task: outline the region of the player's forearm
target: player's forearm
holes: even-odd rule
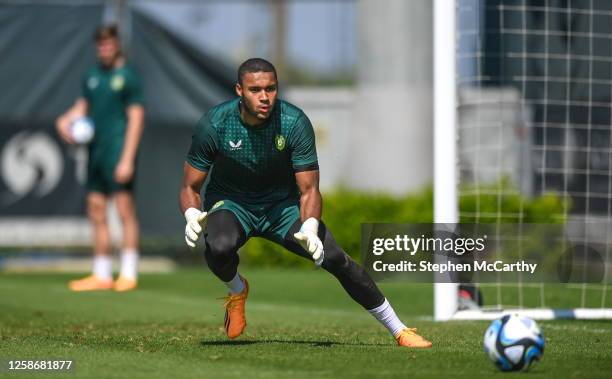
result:
[[[68,124],[75,118],[70,110],[68,110],[68,111],[57,118],[56,122],[56,126],[59,127],[63,127]]]
[[[322,197],[318,189],[313,188],[307,191],[306,191],[301,194],[300,203],[300,217],[302,222],[312,217],[320,221],[322,212]]]
[[[180,211],[184,214],[187,209],[192,208],[201,209],[201,198],[200,193],[206,179],[208,173],[194,168],[186,161],[183,166],[184,175],[183,176],[179,198]]]
[[[144,128],[144,110],[140,106],[139,109],[134,109],[129,112],[128,117],[128,121],[124,145],[121,157],[121,160],[132,162],[134,162],[138,149]]]
[[[57,118],[56,123],[56,127],[60,128],[71,123],[75,119],[80,117],[84,117],[87,115],[88,105],[87,101],[82,98],[78,98],[75,102],[69,109]]]
[[[194,188],[190,186],[183,186],[180,193],[179,200],[180,210],[183,215],[187,209],[192,208],[200,209],[201,199],[199,191]]]

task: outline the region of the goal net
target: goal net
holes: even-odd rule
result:
[[[454,223],[518,224],[521,230],[529,229],[531,224],[541,222],[559,224],[567,242],[595,256],[601,267],[599,280],[536,283],[519,280],[479,283],[477,275],[470,285],[475,302],[483,305],[462,310],[457,284],[435,284],[435,318],[439,320],[456,319],[491,319],[509,311],[524,313],[535,318],[612,318],[612,288],[609,284],[612,243],[612,2],[603,0],[437,0],[435,4],[435,177],[436,222]]]

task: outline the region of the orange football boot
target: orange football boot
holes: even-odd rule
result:
[[[131,279],[120,276],[114,283],[113,287],[114,291],[119,292],[124,292],[133,290],[137,288],[137,280],[133,279]]]
[[[94,275],[91,275],[84,278],[76,280],[69,281],[69,289],[78,292],[87,291],[110,290],[113,286],[113,281],[110,279],[102,279]]]
[[[395,338],[399,346],[415,348],[430,348],[432,345],[432,343],[416,333],[417,329],[415,328],[406,328],[401,331]]]
[[[224,298],[225,300],[224,306],[226,309],[224,321],[224,324],[227,336],[231,339],[235,338],[241,335],[246,327],[245,306],[246,300],[248,296],[249,286],[247,281],[244,277],[240,277],[244,284],[244,288],[242,292],[234,295],[230,294]]]

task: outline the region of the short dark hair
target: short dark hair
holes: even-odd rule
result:
[[[250,58],[241,64],[238,69],[237,77],[238,83],[241,83],[243,78],[246,73],[267,72],[273,72],[276,79],[277,77],[276,69],[273,64],[266,60],[261,58]]]
[[[93,36],[95,41],[98,42],[101,40],[111,38],[119,39],[119,35],[118,26],[115,24],[110,24],[108,25],[104,25],[97,27],[95,31]]]

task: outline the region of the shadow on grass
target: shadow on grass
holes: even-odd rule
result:
[[[389,346],[389,344],[358,343],[350,343],[327,341],[314,341],[292,340],[265,339],[263,340],[223,340],[201,341],[200,345],[204,347],[211,346],[234,346],[248,345],[283,344],[288,344],[292,345],[296,344],[309,345],[312,347],[323,347],[344,346]]]

